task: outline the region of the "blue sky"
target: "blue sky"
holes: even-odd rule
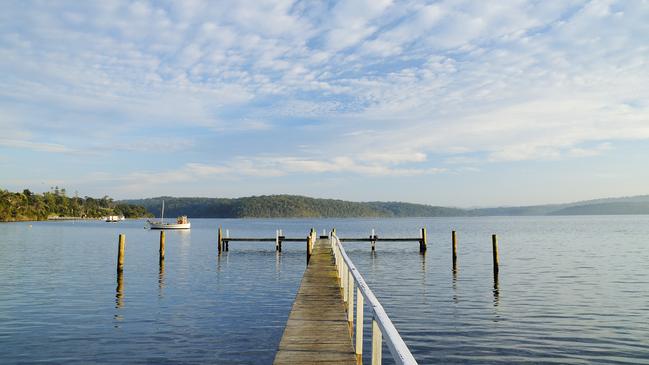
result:
[[[354,200],[395,200],[457,206],[517,205],[649,193],[649,1],[640,1],[348,1],[251,1],[100,1],[3,1],[0,5],[0,188],[43,192],[56,185],[83,195],[126,198],[164,195],[226,197],[284,193]]]

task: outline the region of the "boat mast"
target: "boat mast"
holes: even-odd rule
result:
[[[161,222],[164,223],[164,200],[162,200],[162,207],[161,218]]]

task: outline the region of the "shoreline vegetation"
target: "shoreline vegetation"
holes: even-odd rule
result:
[[[86,219],[96,219],[112,215],[118,215],[130,218],[153,217],[144,207],[122,202],[117,202],[107,196],[101,198],[83,197],[68,197],[65,189],[56,187],[42,194],[33,193],[29,189],[25,189],[21,192],[10,192],[6,190],[0,189],[0,222],[55,220]]]
[[[267,195],[236,198],[172,197],[167,196],[154,198],[122,200],[121,202],[144,207],[150,213],[158,213],[163,199],[165,200],[165,212],[171,216],[185,215],[195,218],[346,218],[435,217],[522,216],[581,215],[616,215],[649,214],[649,195],[591,200],[571,203],[513,207],[475,208],[468,209],[399,202],[356,202],[333,199],[324,199],[293,195]]]

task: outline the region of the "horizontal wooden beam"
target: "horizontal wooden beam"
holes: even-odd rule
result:
[[[423,239],[419,238],[378,238],[380,237],[373,238],[368,238],[338,238],[342,242],[370,242],[374,241],[379,242],[419,242]],[[276,242],[277,238],[222,238],[222,242]],[[279,241],[284,242],[305,242],[307,238],[281,238],[280,236]]]
[[[237,237],[239,238],[222,238],[223,243],[224,242],[275,242],[278,240],[275,238],[241,238]],[[279,241],[284,242],[304,242],[307,240],[307,236],[303,238],[279,238]]]
[[[374,241],[379,242],[419,242],[423,239],[419,238],[377,238],[379,237],[372,238],[366,237],[368,238],[340,238],[338,239],[342,242],[348,241],[346,242],[370,242]]]

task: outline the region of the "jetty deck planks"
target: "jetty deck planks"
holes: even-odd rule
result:
[[[343,300],[337,281],[337,273],[330,243],[328,239],[318,239],[303,278],[286,325],[274,362],[275,365],[292,364],[346,364],[353,365],[357,364]]]

